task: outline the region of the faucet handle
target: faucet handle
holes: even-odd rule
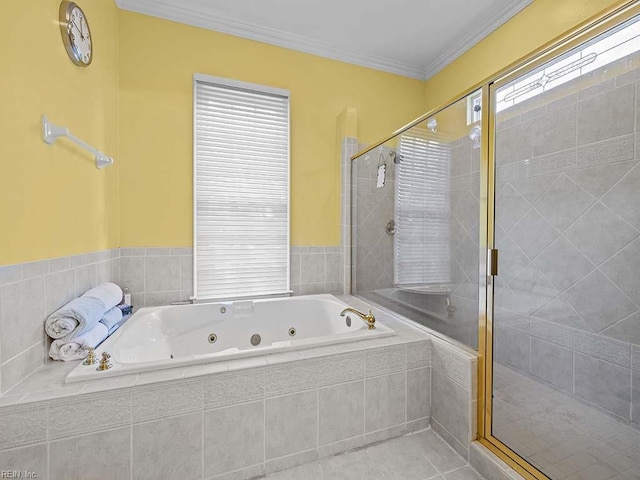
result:
[[[86,365],[93,365],[97,363],[97,361],[95,355],[95,348],[93,347],[83,347],[87,352],[87,356],[83,363],[81,364]]]
[[[111,357],[111,355],[107,352],[103,352],[102,355],[102,359],[101,357],[100,363],[96,370],[99,371],[103,371],[112,368],[112,364],[109,361]]]

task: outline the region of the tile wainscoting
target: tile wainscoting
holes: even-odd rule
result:
[[[120,283],[120,249],[112,249],[84,254],[0,267],[0,392],[5,392],[41,366],[45,361],[48,346],[44,330],[44,322],[47,316],[75,297],[98,284],[106,282]]]

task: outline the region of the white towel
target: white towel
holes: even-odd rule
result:
[[[76,337],[71,340],[59,339],[53,341],[50,348],[49,355],[53,360],[69,361],[82,359],[87,356],[87,352],[84,347],[95,347],[108,337],[108,327],[99,322],[93,329],[86,333]]]
[[[104,313],[103,317],[100,319],[100,323],[105,325],[109,331],[121,322],[123,318],[122,309],[115,307]]]
[[[79,336],[91,330],[101,319],[105,313],[117,305],[122,299],[122,290],[114,283],[105,283],[86,292],[80,297],[73,300],[49,316],[44,327],[48,335],[53,338],[70,340],[74,337]]]

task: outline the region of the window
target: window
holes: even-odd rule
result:
[[[523,77],[507,87],[500,89],[496,99],[496,111],[501,111],[578,77],[586,74],[618,60],[623,59],[629,55],[640,50],[640,21],[636,18],[613,30],[605,36],[600,36],[576,50],[572,50],[555,61]]]
[[[449,181],[448,174],[450,154],[447,146],[430,138],[431,134],[426,130],[414,128],[407,133],[401,135],[399,145],[399,161],[397,169],[397,180],[395,210],[396,232],[394,236],[394,284],[399,287],[413,287],[445,286],[450,284],[449,197]]]
[[[194,78],[194,297],[198,300],[223,299],[285,294],[289,291],[289,91],[196,74]]]
[[[483,92],[479,91],[473,94],[472,94],[467,97],[467,126],[477,122],[481,121],[482,116],[481,109],[482,97],[482,93]]]

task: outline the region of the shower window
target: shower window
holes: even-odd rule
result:
[[[414,128],[409,132],[400,136],[399,151],[397,158],[397,183],[395,195],[395,220],[397,232],[394,238],[395,261],[394,266],[394,282],[396,286],[419,288],[433,285],[446,286],[450,284],[449,196],[449,171],[450,151],[446,144],[434,140],[434,136],[425,129]]]
[[[194,78],[194,296],[198,299],[223,299],[285,294],[289,291],[289,91],[197,74]]]

